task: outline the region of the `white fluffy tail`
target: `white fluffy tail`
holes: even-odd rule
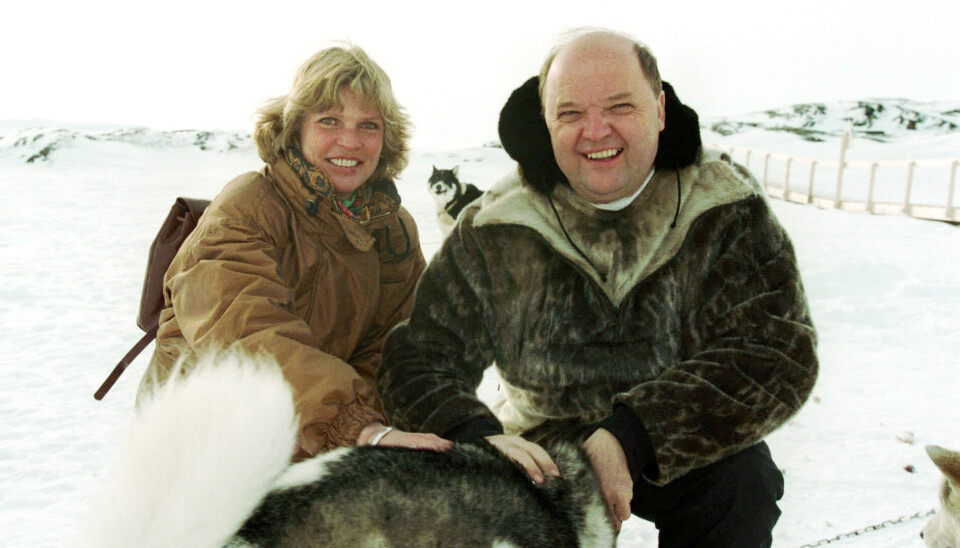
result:
[[[264,359],[228,353],[205,358],[187,377],[167,382],[142,404],[120,449],[119,460],[109,473],[103,494],[95,501],[79,535],[78,548],[221,548],[244,522],[270,488],[272,481],[287,467],[294,448],[297,424],[290,388],[276,364]]]

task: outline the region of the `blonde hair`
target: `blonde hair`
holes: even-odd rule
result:
[[[267,101],[258,111],[258,120],[255,126],[254,137],[260,157],[267,163],[273,163],[284,155],[284,149],[290,146],[299,147],[300,131],[306,113],[343,107],[341,94],[344,89],[348,89],[360,98],[366,108],[377,107],[384,121],[383,144],[379,162],[370,179],[374,181],[384,178],[395,178],[408,164],[408,142],[411,126],[405,110],[395,99],[388,75],[360,47],[346,44],[320,50],[299,67],[289,94]]]
[[[539,85],[538,92],[542,103],[546,79],[553,62],[561,49],[578,38],[591,34],[600,33],[614,35],[630,43],[644,75],[647,79],[656,96],[662,91],[662,83],[656,58],[650,49],[644,44],[626,33],[595,27],[581,27],[567,31],[563,34],[560,41],[553,47],[542,65],[539,77]]]

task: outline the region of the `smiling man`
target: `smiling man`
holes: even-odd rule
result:
[[[610,35],[597,33],[586,36],[558,53],[548,67],[542,92],[545,116],[556,161],[575,192],[593,203],[607,203],[635,195],[652,172],[657,149],[659,133],[665,126],[665,98],[658,78],[655,84],[651,84],[641,69],[632,44],[624,40],[616,40]]]
[[[539,444],[555,437],[582,442],[617,526],[632,514],[656,522],[662,547],[770,547],[784,481],[763,439],[804,405],[817,376],[816,339],[792,246],[751,175],[724,155],[702,149],[696,116],[660,78],[655,58],[646,47],[625,36],[603,30],[578,33],[553,50],[540,74],[513,92],[500,116],[500,140],[519,167],[461,213],[455,228],[420,279],[411,318],[389,335],[377,382],[387,415],[402,429],[431,432],[460,442],[483,438],[522,465],[536,483],[558,471]],[[503,398],[490,409],[474,395],[485,369],[495,362]]]

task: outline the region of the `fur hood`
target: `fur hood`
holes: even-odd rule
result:
[[[534,76],[512,92],[500,114],[498,129],[502,145],[509,156],[519,164],[522,177],[534,190],[548,195],[556,184],[569,184],[556,163],[538,92],[539,78]],[[680,169],[695,163],[699,157],[701,145],[698,116],[694,110],[680,102],[672,86],[664,81],[666,126],[660,133],[658,149],[654,164],[655,169]]]

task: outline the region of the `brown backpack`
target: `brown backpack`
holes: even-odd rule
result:
[[[150,248],[137,321],[137,325],[146,333],[119,362],[94,395],[95,399],[101,400],[128,366],[156,336],[159,320],[159,315],[164,303],[163,294],[163,279],[168,268],[181,245],[197,225],[202,214],[211,201],[206,200],[178,197],[161,227]]]

